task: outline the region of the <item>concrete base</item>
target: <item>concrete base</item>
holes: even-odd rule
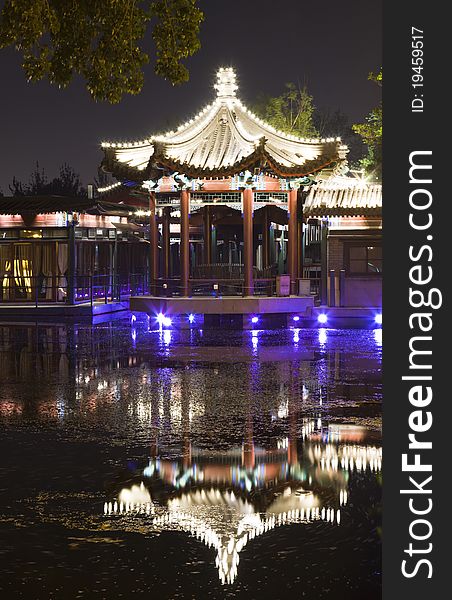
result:
[[[221,297],[201,297],[165,298],[149,296],[130,297],[130,310],[134,312],[144,312],[150,315],[155,315],[162,313],[169,316],[173,315],[190,314],[215,315],[253,315],[295,313],[309,317],[314,306],[313,296],[267,297],[256,297],[252,296],[246,297],[225,296]]]
[[[238,297],[234,296],[212,297],[203,297],[165,298],[149,296],[142,296],[130,298],[130,311],[135,312],[143,312],[155,318],[160,313],[172,319],[172,328],[183,329],[190,327],[224,329],[266,329],[285,328],[289,326],[294,316],[299,320],[310,319],[314,305],[314,300],[312,296],[266,297]],[[188,315],[194,315],[193,323],[189,324]]]
[[[382,307],[338,307],[318,306],[313,309],[312,314],[312,321],[320,327],[330,328],[370,328],[381,327],[376,323],[375,318],[377,314],[382,314]],[[326,315],[327,319],[326,323],[321,324],[317,321],[320,314]]]

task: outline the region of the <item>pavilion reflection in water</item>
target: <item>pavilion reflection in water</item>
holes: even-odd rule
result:
[[[232,584],[237,576],[240,551],[255,538],[277,527],[290,524],[304,524],[320,520],[337,527],[341,522],[341,507],[348,503],[349,482],[354,471],[367,472],[371,476],[381,471],[382,449],[364,427],[338,424],[323,425],[320,417],[303,419],[299,446],[293,437],[280,438],[274,448],[266,449],[255,445],[246,426],[244,443],[225,452],[218,452],[192,447],[189,442],[184,444],[182,457],[176,461],[155,456],[122,488],[120,483],[104,504],[103,511],[106,518],[123,519],[137,518],[145,520],[151,531],[185,531],[216,550],[215,562],[221,583]]]

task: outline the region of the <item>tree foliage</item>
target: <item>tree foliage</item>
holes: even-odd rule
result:
[[[347,157],[349,164],[358,166],[364,155],[365,151],[365,146],[360,138],[354,131],[349,117],[339,109],[333,110],[326,108],[324,109],[316,109],[313,119],[316,128],[321,138],[338,137],[346,144],[349,150]]]
[[[68,86],[76,74],[83,78],[92,97],[96,100],[104,100],[114,103],[119,102],[124,94],[139,94],[144,82],[143,66],[149,61],[149,54],[143,49],[149,33],[152,37],[155,45],[155,72],[175,85],[188,80],[188,71],[182,61],[192,55],[200,48],[199,31],[204,17],[197,5],[197,0],[7,0],[0,14],[0,48],[12,45],[22,54],[23,60],[22,66],[29,80],[36,81],[47,78],[51,83],[63,88]]]
[[[314,125],[313,118],[315,108],[313,104],[313,99],[306,87],[300,87],[293,83],[287,83],[285,92],[279,96],[274,97],[264,96],[259,97],[257,101],[252,108],[257,115],[274,127],[281,131],[302,137],[310,138],[317,137],[318,133]]]
[[[366,117],[364,123],[354,124],[353,129],[362,139],[368,149],[367,156],[362,159],[361,164],[367,173],[377,179],[381,179],[382,159],[382,103],[380,102],[378,106],[373,109]],[[381,87],[383,80],[382,69],[377,73],[371,72],[368,77],[369,80],[374,82]]]
[[[365,148],[359,136],[355,132],[348,116],[339,109],[333,110],[328,108],[318,109],[314,104],[313,98],[309,93],[306,87],[297,86],[293,83],[288,83],[285,91],[282,95],[275,97],[261,96],[253,107],[254,112],[274,127],[284,132],[307,138],[317,138],[340,137],[349,148],[348,161],[353,164],[363,158]]]
[[[44,170],[40,167],[37,161],[35,169],[32,173],[27,184],[24,184],[14,176],[9,188],[13,196],[42,196],[53,195],[75,197],[86,196],[86,192],[81,183],[79,175],[66,163],[60,166],[59,176],[49,180]]]

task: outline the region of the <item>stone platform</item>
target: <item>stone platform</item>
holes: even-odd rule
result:
[[[130,311],[147,314],[155,319],[159,315],[171,319],[171,327],[178,329],[191,327],[260,329],[313,327],[334,328],[373,328],[382,326],[376,320],[377,315],[381,315],[381,307],[339,307],[315,306],[313,296],[265,297],[238,297],[234,296],[212,297],[194,297],[166,298],[151,296],[142,296],[130,298]],[[322,320],[323,315],[327,320]]]
[[[301,316],[309,317],[314,307],[314,300],[312,296],[266,297],[251,296],[247,297],[228,296],[216,297],[194,297],[166,298],[151,296],[130,297],[130,311],[135,312],[144,312],[152,316],[162,313],[166,316],[172,316],[188,314],[211,315],[254,315],[277,314],[291,314],[295,313]]]

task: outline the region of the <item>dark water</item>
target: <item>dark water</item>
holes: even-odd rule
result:
[[[149,331],[149,322],[142,316],[134,323],[129,315],[100,325],[0,325],[1,414],[0,555],[1,573],[0,588],[3,598],[129,598],[134,596],[162,599],[234,598],[375,599],[380,597],[381,407],[381,330],[215,331]]]

